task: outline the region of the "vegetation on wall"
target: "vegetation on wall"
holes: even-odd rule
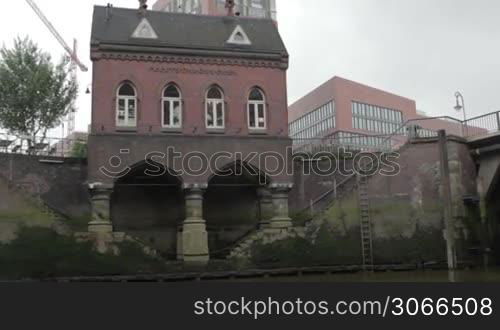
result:
[[[140,247],[131,243],[123,243],[119,245],[120,255],[116,256],[111,254],[100,254],[94,250],[92,243],[88,242],[78,242],[72,237],[62,236],[49,229],[33,227],[34,228],[22,227],[19,231],[16,239],[8,244],[0,244],[0,278],[7,279],[32,279],[56,277],[73,276],[120,275],[148,273],[160,273],[165,271],[166,266],[162,261],[146,255]]]
[[[281,240],[269,244],[265,244],[261,241],[254,244],[251,249],[251,263],[255,266],[264,268],[283,267],[297,267],[320,266],[341,265],[360,264],[361,260],[361,255],[359,237],[359,231],[354,231],[343,237],[339,237],[326,226],[322,226],[316,235],[314,240],[310,237],[302,238],[298,237]]]

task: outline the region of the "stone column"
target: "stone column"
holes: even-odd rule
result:
[[[98,252],[105,253],[115,250],[114,244],[113,227],[110,212],[110,206],[111,196],[113,192],[113,185],[107,185],[99,183],[89,184],[89,190],[91,197],[91,220],[88,225],[89,238],[93,241]]]
[[[439,130],[439,143],[440,165],[441,197],[443,204],[444,226],[445,224],[444,233],[444,237],[446,241],[448,266],[449,270],[455,270],[457,266],[456,239],[455,230],[455,225],[453,217],[453,209],[451,188],[450,181],[450,175],[448,151],[448,142],[446,132],[445,130]]]
[[[107,233],[111,234],[113,231],[113,226],[111,220],[110,208],[111,196],[113,192],[113,185],[107,185],[99,183],[89,184],[89,190],[91,197],[91,221],[88,225],[88,229],[89,233]]]
[[[206,229],[206,222],[203,218],[203,195],[207,187],[206,185],[191,184],[184,186],[186,202],[186,218],[183,224],[181,245],[182,247],[182,257],[185,263],[205,265],[209,262],[208,235]]]
[[[273,206],[273,201],[271,192],[266,188],[262,187],[257,189],[257,194],[259,206],[259,225],[261,229],[269,228],[270,222],[274,215]]]
[[[293,227],[292,220],[289,216],[288,195],[294,184],[272,184],[271,186],[272,198],[273,216],[270,222],[270,229],[289,229]]]

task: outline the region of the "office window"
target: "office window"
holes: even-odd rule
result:
[[[312,111],[291,123],[289,126],[291,128],[290,133],[291,138],[301,138],[299,137],[313,138],[324,135],[329,130],[335,127],[335,116],[334,105],[333,101],[332,101]],[[297,126],[297,129],[292,129]]]
[[[358,129],[371,131],[382,134],[392,134],[402,123],[403,118],[402,116],[402,112],[373,105],[364,104],[357,102],[352,102],[353,128]]]

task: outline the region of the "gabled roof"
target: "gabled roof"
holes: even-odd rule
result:
[[[109,8],[95,5],[93,19],[91,41],[92,47],[100,47],[104,45],[113,45],[115,50],[124,50],[128,47],[137,51],[142,47],[150,49],[163,49],[166,53],[168,48],[184,49],[188,50],[224,52],[228,53],[264,54],[282,57],[289,57],[275,23],[271,20],[254,18],[209,16],[161,12],[157,11],[147,11],[145,15],[141,15],[137,9]],[[157,35],[157,39],[134,38],[133,34],[145,18]],[[236,44],[227,42],[239,25],[251,41],[251,44]]]

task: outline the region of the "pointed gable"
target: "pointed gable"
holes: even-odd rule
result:
[[[154,39],[158,39],[158,36],[149,22],[146,18],[145,19],[144,17],[135,30],[132,35],[133,38]]]
[[[245,32],[241,26],[242,25],[237,25],[236,27],[227,41],[227,43],[241,45],[251,45],[252,43]]]

